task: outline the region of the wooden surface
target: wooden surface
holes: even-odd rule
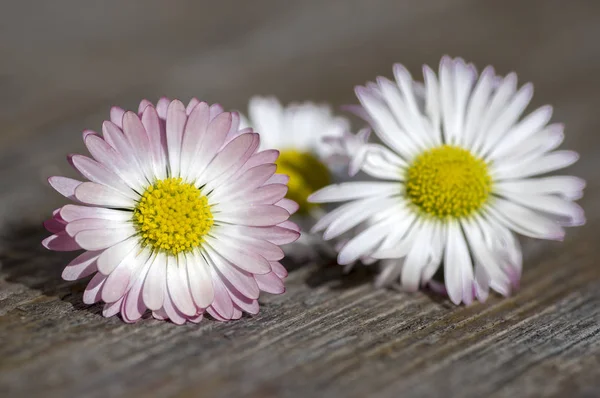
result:
[[[9,397],[201,396],[206,397],[485,397],[600,396],[600,270],[598,265],[600,214],[600,101],[598,77],[600,70],[600,3],[596,1],[368,0],[270,2],[64,1],[2,1],[0,16],[0,341],[0,396]],[[481,67],[492,63],[501,74],[517,71],[521,82],[533,81],[537,90],[532,105],[553,104],[555,121],[567,123],[564,147],[580,151],[582,159],[568,171],[589,181],[583,201],[588,220],[586,227],[570,230],[564,243],[524,240],[525,270],[520,293],[506,300],[493,295],[487,303],[457,308],[439,297],[372,289],[372,272],[363,268],[345,277],[337,266],[292,267],[285,296],[263,296],[261,314],[225,324],[209,321],[181,327],[148,319],[132,326],[100,316],[100,306],[86,306],[80,301],[85,282],[63,282],[60,270],[73,255],[47,252],[40,245],[43,218],[64,201],[44,182],[50,174],[73,175],[63,156],[83,150],[80,133],[85,128],[98,129],[113,103],[132,108],[144,97],[156,100],[161,94],[186,99],[193,95],[234,108],[242,108],[251,94],[276,94],[285,101],[307,99],[329,101],[336,105],[354,102],[352,87],[380,74],[390,76],[392,62],[402,62],[417,76],[423,63],[436,65],[442,55],[462,56]]]

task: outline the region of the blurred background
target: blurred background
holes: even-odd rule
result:
[[[162,1],[0,0],[0,385],[0,395],[13,396],[104,396],[150,394],[197,396],[198,391],[212,391],[214,396],[310,396],[328,390],[329,397],[390,396],[526,396],[537,397],[567,392],[587,397],[598,396],[600,295],[597,232],[600,227],[600,114],[600,2],[596,0],[436,0]],[[80,301],[84,284],[60,281],[60,271],[73,254],[47,253],[40,245],[42,220],[65,201],[45,181],[51,175],[75,176],[65,158],[68,153],[85,153],[80,133],[86,129],[98,130],[113,104],[135,110],[142,97],[154,102],[162,95],[187,101],[193,96],[244,111],[252,94],[277,95],[283,102],[311,100],[338,106],[355,102],[353,87],[382,75],[392,77],[392,63],[403,63],[419,81],[423,63],[436,67],[444,54],[472,62],[481,70],[491,63],[501,75],[516,71],[521,85],[531,80],[536,90],[530,109],[549,103],[555,107],[552,121],[566,123],[564,148],[579,151],[582,159],[566,171],[589,181],[582,203],[589,223],[583,228],[569,229],[565,243],[527,241],[524,250],[526,264],[521,293],[504,301],[495,296],[485,304],[467,308],[450,306],[442,299],[374,290],[363,273],[341,282],[341,272],[319,273],[309,267],[290,274],[286,296],[266,297],[259,315],[226,325],[210,321],[184,327],[150,321],[124,326],[117,318],[101,319],[99,306],[88,307]]]

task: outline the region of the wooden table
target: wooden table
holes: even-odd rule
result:
[[[0,396],[9,397],[201,396],[206,397],[483,397],[600,396],[600,185],[600,85],[600,4],[596,1],[368,0],[270,2],[92,1],[3,1],[0,17],[0,257]],[[380,75],[391,76],[392,62],[402,62],[417,76],[423,63],[436,65],[442,54],[459,55],[481,67],[492,63],[500,74],[517,71],[521,82],[533,81],[537,90],[532,105],[553,104],[555,121],[567,123],[564,147],[579,151],[582,159],[567,171],[589,181],[582,202],[588,221],[585,227],[570,230],[564,243],[524,240],[525,268],[521,292],[506,300],[493,295],[486,304],[455,307],[446,300],[422,293],[406,294],[372,288],[373,273],[364,268],[344,277],[340,268],[318,264],[295,268],[288,279],[285,296],[263,296],[261,314],[225,324],[209,320],[183,327],[147,319],[134,325],[100,317],[100,305],[86,306],[80,301],[85,282],[65,282],[59,277],[63,266],[74,255],[48,252],[38,243],[45,235],[40,222],[64,201],[44,181],[50,174],[74,175],[64,158],[67,153],[84,151],[79,132],[86,128],[98,129],[112,104],[133,108],[141,98],[157,99],[161,95],[187,99],[193,95],[242,110],[251,94],[275,94],[285,101],[310,99],[340,104],[355,102],[352,87]]]

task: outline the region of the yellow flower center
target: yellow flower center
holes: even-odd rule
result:
[[[288,188],[287,198],[293,200],[298,203],[300,207],[298,213],[305,214],[316,205],[308,202],[307,199],[310,194],[319,189],[324,187],[330,183],[330,177],[328,168],[313,155],[307,152],[302,152],[295,150],[282,150],[276,163],[278,173],[285,174],[290,177]]]
[[[199,246],[203,242],[203,238],[213,226],[213,216],[211,212],[207,197],[201,194],[200,190],[191,184],[183,183],[181,178],[168,178],[158,181],[146,189],[133,212],[133,221],[136,228],[143,240],[143,246],[148,245],[154,250],[160,250],[172,255],[176,255],[181,252],[187,252]]]
[[[444,145],[424,152],[415,158],[407,171],[406,178],[406,194],[413,204],[426,214],[442,219],[450,217],[459,218],[468,216],[482,207],[490,195],[492,183],[487,164],[481,159],[475,157],[469,151],[459,147]]]

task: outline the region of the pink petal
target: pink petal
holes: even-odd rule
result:
[[[125,225],[124,223],[116,221],[96,218],[97,219],[81,219],[70,222],[66,227],[65,230],[69,236],[74,237],[78,233],[82,231],[89,230],[94,230],[110,228],[118,228]]]
[[[241,310],[235,305],[234,306],[232,316],[232,318],[230,319],[235,320],[240,319],[242,316],[243,315]]]
[[[136,247],[137,239],[133,237],[116,244],[103,251],[98,258],[97,265],[99,271],[105,275],[111,274],[115,269]]]
[[[143,284],[148,268],[146,265],[140,276],[138,276],[133,285],[125,297],[124,301],[122,314],[124,319],[129,322],[134,322],[140,319],[146,311],[147,309],[142,298],[142,294],[141,293]]]
[[[167,261],[165,253],[157,253],[145,279],[145,282],[143,288],[143,299],[146,306],[150,309],[156,311],[163,307],[166,283],[166,263]]]
[[[212,306],[206,309],[206,312],[214,318],[215,320],[223,322],[226,322],[232,318],[228,317],[230,318],[226,318],[222,317]],[[233,313],[233,304],[232,306],[232,315]]]
[[[89,180],[100,184],[108,186],[118,191],[124,195],[135,200],[140,196],[133,191],[115,174],[96,161],[81,155],[74,155],[71,159],[74,167],[84,176]]]
[[[154,172],[157,178],[162,179],[166,178],[167,174],[166,143],[166,136],[163,130],[156,110],[152,107],[148,107],[144,112],[141,120],[148,136],[150,147],[150,152],[154,168]]]
[[[274,273],[281,279],[287,277],[288,273],[281,263],[277,262],[270,262],[271,266]]]
[[[281,294],[285,292],[285,288],[283,282],[275,272],[271,272],[267,274],[258,275],[254,275],[256,281],[260,290],[273,294]]]
[[[233,312],[233,304],[229,295],[229,294],[216,270],[211,266],[211,279],[213,284],[214,296],[214,300],[211,306],[207,308],[207,312],[214,316],[210,311],[211,307],[224,320],[231,319]]]
[[[132,112],[126,112],[123,118],[123,130],[126,137],[129,142],[134,153],[136,154],[140,164],[145,171],[147,177],[152,177],[152,171],[150,167],[150,163],[147,161],[148,155],[151,151],[150,141],[145,129],[138,115]]]
[[[195,108],[200,102],[197,98],[193,97],[189,102],[186,108],[186,114],[189,116]]]
[[[238,173],[242,173],[254,167],[264,164],[275,163],[279,155],[279,151],[271,149],[272,150],[267,150],[259,152],[251,156],[250,158],[243,166]]]
[[[110,119],[112,123],[113,123],[120,128],[122,127],[122,122],[123,116],[125,112],[122,108],[115,106],[111,108],[110,113]]]
[[[193,302],[191,294],[189,290],[185,262],[185,256],[180,256],[179,258],[167,257],[167,287],[169,295],[174,306],[181,313],[188,316],[193,316],[196,314],[197,310]]]
[[[207,103],[203,102],[197,105],[190,114],[186,125],[182,143],[181,164],[182,172],[185,174],[197,174],[197,170],[193,167],[197,161],[197,155],[201,147],[206,135],[209,122],[209,108]]]
[[[133,166],[137,164],[135,152],[126,138],[122,132],[121,128],[114,124],[110,122],[103,122],[103,133],[104,139],[121,157],[126,163]]]
[[[258,298],[260,292],[256,283],[252,276],[252,274],[236,267],[215,251],[207,247],[205,250],[218,270],[218,274],[222,276],[221,281],[225,284],[230,284],[241,293],[248,298],[254,299]]]
[[[279,223],[277,226],[284,228],[289,229],[293,231],[299,232],[301,231],[299,226],[295,223],[291,221],[286,221]]]
[[[197,153],[198,158],[194,164],[194,168],[198,173],[202,173],[210,162],[211,162],[223,144],[228,130],[231,124],[231,115],[228,111],[224,113],[222,113],[209,123],[205,135],[202,141],[202,145]],[[196,174],[197,177],[200,174]]]
[[[270,184],[268,185],[264,185],[258,188],[247,198],[246,203],[269,204],[273,204],[280,201],[287,194],[288,188],[285,184]],[[285,207],[278,204],[281,207]]]
[[[275,174],[267,180],[266,184],[282,184],[287,185],[290,179],[290,177],[286,175],[282,174]]]
[[[274,205],[255,205],[253,206],[245,207],[215,216],[215,219],[222,222],[228,222],[234,224],[252,226],[270,226],[282,223],[288,219],[290,215],[285,209]]]
[[[156,109],[159,117],[161,119],[166,120],[168,111],[168,108],[171,102],[170,98],[165,97],[161,97],[157,103]]]
[[[175,306],[168,294],[165,295],[164,306],[163,308],[169,319],[174,323],[178,325],[181,325],[185,323],[186,319],[185,315],[180,312]]]
[[[124,160],[120,154],[104,140],[97,136],[88,136],[85,141],[86,146],[96,161],[97,161],[109,170],[120,177],[128,186],[141,191],[145,184],[140,178],[139,173],[133,169],[128,162]]]
[[[283,208],[288,211],[290,215],[294,214],[299,208],[299,204],[292,200],[285,198],[276,203],[276,205]]]
[[[204,315],[205,314],[201,313],[200,314],[194,317],[189,318],[188,320],[193,323],[198,323],[202,321]]]
[[[141,115],[145,111],[148,106],[153,107],[153,104],[149,101],[145,99],[143,99],[140,103],[138,107],[138,114]]]
[[[50,250],[57,251],[71,251],[80,250],[81,246],[76,243],[76,241],[65,232],[61,232],[61,233],[49,236],[42,241],[42,245],[46,248]]]
[[[87,286],[83,294],[83,302],[86,304],[93,304],[101,300],[101,290],[107,277],[97,272],[90,281]]]
[[[219,152],[205,169],[200,178],[199,184],[203,186],[202,182],[206,183],[216,178],[225,173],[243,158],[250,146],[257,137],[253,134],[244,134],[234,139]]]
[[[62,195],[72,200],[76,200],[75,195],[75,190],[82,182],[74,179],[65,177],[57,176],[53,176],[48,179],[48,181],[53,188]]]
[[[176,177],[180,176],[180,162],[183,133],[187,118],[184,105],[179,100],[173,100],[169,106],[167,114],[166,125],[167,150],[170,168],[172,176]]]
[[[53,218],[44,221],[43,225],[48,231],[54,234],[60,233],[64,231],[65,231],[66,224],[53,217]]]
[[[271,268],[267,260],[255,252],[243,250],[244,248],[236,247],[239,243],[223,237],[221,239],[207,238],[207,243],[211,245],[220,255],[237,267],[248,272],[261,274],[270,272]]]
[[[117,301],[112,303],[106,303],[103,308],[102,315],[107,318],[111,317],[117,314],[121,311],[121,307],[124,300],[124,298],[122,298]]]
[[[83,248],[87,250],[102,250],[114,245],[128,238],[136,233],[135,229],[132,227],[122,227],[124,228],[113,229],[91,230],[86,230],[78,233],[75,237],[75,241]]]
[[[232,179],[236,175],[240,169],[247,161],[257,149],[260,141],[258,134],[251,133],[253,134],[243,134],[237,137],[244,137],[251,136],[251,141],[243,153],[239,155],[235,154],[231,155],[231,153],[228,155],[235,158],[230,167],[228,167],[221,173],[216,175],[206,186],[207,190],[212,190],[216,187],[221,186]],[[228,145],[216,156],[220,157],[224,150],[228,148],[230,144],[226,144]],[[238,138],[232,140],[231,145],[237,142]],[[204,175],[201,178],[207,178],[207,182],[210,178]],[[209,169],[212,165],[212,162],[209,167]]]
[[[110,187],[92,182],[83,182],[76,188],[75,193],[76,198],[80,201],[87,204],[92,205],[121,208],[132,208],[136,205],[132,199],[125,196]]]
[[[267,227],[241,227],[238,229],[249,237],[270,242],[274,245],[279,245],[293,242],[300,237],[300,233],[296,231],[278,226],[271,226]],[[265,246],[277,253],[282,249],[277,250],[270,245],[265,245],[265,244],[253,241],[253,243],[260,243],[260,248],[256,251],[260,253],[267,249]]]
[[[210,106],[210,119],[211,121],[224,112],[224,111],[223,107],[219,104],[214,104]]]
[[[195,254],[188,255],[187,264],[187,268],[189,284],[192,297],[197,307],[202,308],[207,308],[214,301],[214,291],[209,266],[201,255]]]
[[[97,271],[97,260],[101,252],[97,251],[86,251],[71,261],[65,268],[62,273],[62,277],[64,280],[71,281],[81,279],[90,275]]]
[[[130,221],[133,216],[133,212],[95,207],[89,207],[69,204],[64,206],[60,210],[60,216],[67,222],[71,222],[82,219],[101,219],[115,221]]]
[[[222,188],[216,189],[213,195],[218,198],[222,198],[225,200],[232,200],[237,197],[242,197],[265,183],[274,173],[276,169],[276,164],[264,164],[252,168],[242,174],[235,180],[230,182]]]
[[[244,296],[238,292],[234,289],[230,289],[230,296],[234,304],[234,314],[232,318],[237,320],[235,311],[236,307],[243,311],[253,315],[259,313],[259,305],[258,301],[254,299],[250,299]]]
[[[164,310],[164,309],[161,308],[161,309],[154,311],[152,311],[152,314],[155,319],[162,320],[168,320],[168,316]]]

